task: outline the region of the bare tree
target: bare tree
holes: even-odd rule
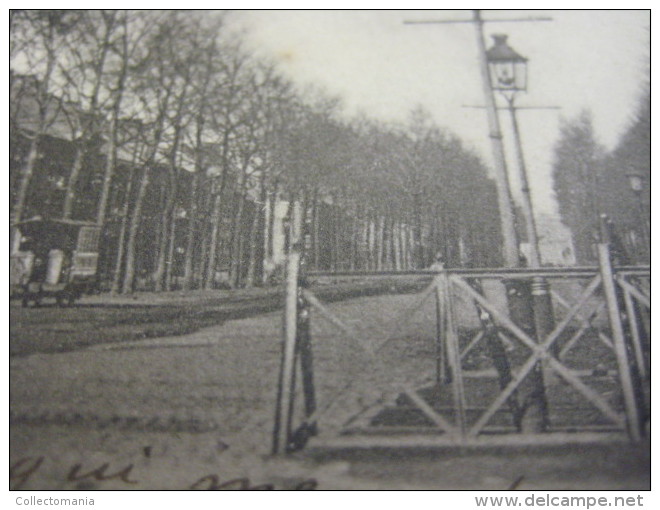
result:
[[[105,104],[109,98],[108,90],[104,89],[106,78],[106,71],[114,39],[118,31],[117,12],[112,10],[111,11],[84,11],[66,38],[66,56],[58,60],[59,70],[64,79],[63,94],[65,99],[77,107],[66,110],[71,119],[73,143],[75,147],[75,154],[68,178],[62,212],[63,219],[72,217],[78,181],[88,155],[93,148],[99,148],[102,141],[105,120],[104,116]]]
[[[158,65],[163,63],[153,58],[154,46],[158,41],[157,37],[151,40],[151,46],[136,68],[135,82],[132,91],[138,103],[146,133],[145,142],[147,147],[144,158],[140,165],[137,193],[131,213],[125,251],[126,262],[122,287],[122,292],[127,293],[133,290],[135,274],[135,245],[139,227],[142,219],[142,209],[150,178],[150,174],[159,164],[166,121],[172,99],[173,91],[170,78]],[[154,82],[160,77],[165,79],[154,88]]]
[[[226,52],[222,67],[223,80],[216,83],[213,89],[214,103],[209,106],[212,115],[210,128],[221,135],[218,144],[219,162],[212,192],[213,196],[210,227],[210,235],[208,245],[206,273],[204,280],[204,288],[209,289],[214,286],[218,253],[219,236],[221,228],[223,197],[233,164],[232,157],[238,127],[244,122],[242,111],[245,99],[244,93],[245,75],[247,71],[247,56],[237,47],[224,49]]]
[[[107,82],[109,118],[109,124],[105,133],[107,141],[106,160],[96,216],[96,224],[103,225],[105,221],[110,190],[117,163],[118,140],[123,119],[127,118],[123,108],[127,93],[127,87],[131,65],[135,64],[143,40],[149,32],[148,22],[149,18],[143,14],[129,11],[121,11],[115,14],[116,34],[110,45],[111,63],[105,73]]]
[[[206,148],[208,139],[213,137],[207,132],[210,119],[208,109],[212,100],[211,93],[214,80],[217,80],[220,70],[217,54],[219,50],[218,43],[218,36],[224,20],[220,15],[207,20],[208,24],[204,24],[202,19],[196,19],[195,30],[189,34],[191,44],[198,57],[194,60],[192,72],[194,76],[192,80],[192,128],[186,131],[188,145],[192,148],[194,164],[187,215],[188,222],[186,234],[186,243],[183,267],[183,288],[187,290],[192,288],[194,280],[202,278],[195,278],[194,267],[196,240],[198,236],[198,215],[200,208],[200,182],[210,163]]]
[[[161,86],[171,89],[170,111],[166,112],[167,118],[168,140],[164,206],[161,212],[161,233],[157,248],[156,264],[152,277],[156,291],[171,289],[171,282],[175,236],[175,213],[179,175],[180,151],[184,129],[190,118],[188,107],[188,97],[191,91],[192,65],[198,55],[193,54],[196,49],[186,38],[188,30],[196,28],[186,24],[185,20],[180,19],[180,13],[174,10],[164,21],[156,38],[158,45],[151,58],[157,59],[159,72],[158,82]]]
[[[571,230],[577,259],[582,263],[593,262],[595,255],[592,250],[592,244],[595,242],[599,226],[599,215],[602,209],[599,193],[600,189],[600,176],[603,164],[604,150],[596,141],[590,113],[585,111],[576,118],[562,123],[560,138],[555,147],[553,166],[553,187],[556,194],[562,219]]]
[[[20,40],[19,48],[14,47],[14,52],[20,52],[24,56],[30,75],[27,79],[31,80],[22,98],[36,102],[36,115],[32,115],[29,123],[23,131],[31,140],[27,155],[21,167],[17,188],[11,211],[11,223],[21,221],[25,209],[27,193],[35,169],[40,141],[58,115],[60,101],[51,93],[52,81],[65,36],[76,24],[79,13],[75,11],[42,10],[40,11],[23,11],[19,17],[12,17],[12,41]],[[17,103],[20,98],[13,98],[12,102]]]

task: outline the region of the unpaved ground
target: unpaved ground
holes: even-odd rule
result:
[[[433,450],[359,450],[332,452],[310,449],[286,459],[268,457],[280,351],[280,313],[268,313],[255,317],[233,320],[181,336],[109,343],[65,353],[43,353],[12,358],[10,374],[11,447],[12,487],[30,489],[159,489],[272,487],[276,489],[316,488],[323,489],[462,488],[505,489],[518,480],[519,488],[558,489],[645,489],[650,485],[648,444],[633,446],[621,444],[475,451],[451,449]],[[390,337],[407,343],[404,350],[392,352],[396,363],[382,367],[372,366],[353,341],[318,319],[313,328],[319,406],[329,409],[318,419],[323,432],[368,401],[374,387],[384,388],[385,382],[427,371],[432,364],[426,353],[433,351],[425,340],[432,337],[435,326],[427,306],[413,314],[401,311],[415,304],[416,295],[394,295],[356,299],[331,305],[331,310],[359,332],[364,341],[377,346]],[[336,394],[344,381],[357,374],[366,383],[350,394]],[[98,475],[82,476],[96,470]]]
[[[299,454],[287,459],[270,457],[234,441],[233,437],[210,433],[173,433],[132,431],[119,428],[97,429],[74,426],[47,426],[22,425],[11,427],[11,463],[15,468],[11,488],[36,489],[143,489],[158,490],[187,489],[236,489],[268,485],[277,490],[290,490],[315,487],[320,490],[405,490],[436,489],[503,490],[515,485],[518,490],[649,490],[650,444],[646,443],[633,447],[626,444],[598,445],[568,445],[564,447],[525,449],[498,449],[486,451],[436,450],[384,450]],[[77,477],[106,465],[107,477],[129,470],[124,481],[119,477],[101,481],[92,478],[70,479],[72,469],[79,465]]]
[[[12,300],[10,311],[10,356],[22,356],[42,352],[65,352],[93,345],[188,334],[209,326],[220,325],[226,321],[258,315],[283,308],[283,291],[281,286],[233,290],[183,291],[157,293],[153,292],[139,292],[128,295],[112,295],[106,294],[85,296],[72,307],[64,308],[56,306],[55,299],[45,299],[41,307],[22,308],[19,300]],[[354,281],[350,279],[330,285],[318,285],[313,289],[324,301],[336,301],[353,297],[380,294],[395,289],[406,292],[418,289],[425,281],[417,278],[395,280],[381,279],[373,281]]]

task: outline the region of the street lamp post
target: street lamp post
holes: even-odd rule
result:
[[[522,210],[524,216],[527,236],[530,248],[529,253],[529,265],[533,268],[541,268],[541,261],[536,224],[534,216],[531,194],[515,106],[515,98],[517,93],[526,91],[527,85],[527,59],[519,54],[507,44],[507,36],[502,34],[493,34],[494,44],[487,52],[487,56],[493,89],[500,92],[507,100],[514,137],[514,142],[522,194]],[[532,283],[532,294],[534,303],[536,331],[539,340],[544,339],[554,326],[552,307],[548,284],[545,278],[535,277]]]
[[[631,189],[635,196],[637,204],[637,214],[640,225],[642,237],[643,251],[644,258],[647,258],[650,240],[650,235],[648,229],[648,225],[642,202],[642,193],[644,189],[644,177],[642,173],[636,169],[631,168],[626,174]]]
[[[527,60],[507,44],[507,35],[493,34],[494,44],[487,52],[487,57],[493,90],[500,92],[507,102],[514,138],[514,144],[522,196],[522,207],[529,247],[529,267],[534,268],[541,268],[541,261],[536,224],[534,216],[530,189],[515,106],[516,93],[527,91]],[[542,343],[554,328],[554,318],[550,290],[547,280],[542,277],[533,277],[531,287],[534,327],[538,343]],[[537,388],[539,398],[537,404],[540,408],[541,422],[534,426],[543,428],[547,423],[547,403],[544,396],[543,367],[539,364],[536,369],[536,379],[533,383]]]
[[[473,21],[475,25],[481,76],[489,128],[489,136],[491,140],[499,211],[501,223],[503,244],[503,259],[506,267],[517,267],[519,263],[519,258],[517,240],[514,223],[514,218],[509,181],[506,167],[506,163],[499,119],[495,102],[492,77],[489,73],[489,66],[483,31],[483,22],[479,10],[474,10],[473,15]]]
[[[523,153],[519,127],[517,119],[515,104],[515,97],[517,93],[526,90],[527,80],[527,59],[521,56],[507,44],[507,35],[497,34],[493,36],[494,46],[488,50],[487,55],[493,89],[500,92],[507,101],[513,130],[517,163],[522,194],[522,207],[530,250],[529,266],[536,268],[541,266],[539,251],[537,231],[533,213],[530,190]]]

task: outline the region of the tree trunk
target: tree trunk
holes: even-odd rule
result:
[[[232,238],[230,266],[230,286],[237,289],[241,283],[242,259],[242,241],[243,243],[242,226],[243,214],[245,203],[245,192],[244,185],[241,181],[239,185],[238,202],[232,224]]]
[[[171,255],[172,249],[174,224],[175,192],[173,185],[174,178],[171,177],[169,188],[166,193],[166,196],[161,215],[161,220],[158,225],[160,236],[158,242],[158,248],[157,263],[152,276],[155,291],[159,292],[168,288],[167,277],[168,270],[168,265],[171,265]]]
[[[339,259],[340,253],[340,213],[338,205],[334,199],[333,204],[332,214],[333,222],[332,237],[331,241],[332,245],[332,270],[336,271],[340,270],[340,263]]]
[[[77,183],[83,164],[85,156],[85,148],[86,144],[84,140],[81,140],[76,143],[76,148],[74,160],[70,172],[63,206],[62,217],[64,219],[70,219],[72,215]]]
[[[253,218],[250,228],[248,250],[248,265],[245,283],[247,287],[253,287],[256,281],[261,281],[261,273],[263,273],[263,248],[259,254],[259,231],[263,232],[265,224],[264,219],[266,203],[265,179],[261,178],[260,201],[255,207]],[[257,269],[259,265],[262,269]]]
[[[209,239],[207,268],[204,283],[204,289],[209,289],[213,288],[215,280],[217,252],[218,252],[218,242],[221,219],[222,205],[222,196],[225,188],[229,165],[228,153],[229,149],[229,138],[230,132],[226,129],[223,135],[222,161],[220,183],[219,187],[213,200],[213,208],[211,218],[211,234]]]
[[[117,157],[117,143],[119,108],[117,105],[111,120],[108,151],[105,168],[102,187],[99,199],[96,222],[100,226],[104,224],[107,210],[107,204],[110,192],[112,180],[115,172]]]
[[[112,22],[106,25],[103,40],[98,41],[100,49],[99,59],[93,67],[94,77],[95,80],[91,92],[88,107],[84,113],[88,115],[89,120],[81,122],[83,127],[80,139],[76,146],[76,153],[75,157],[68,180],[62,217],[68,220],[72,214],[78,180],[89,149],[88,145],[91,139],[100,131],[97,125],[97,119],[100,113],[98,105],[101,86],[103,81],[105,64],[110,45],[110,37],[113,29],[114,21],[114,17]]]
[[[126,183],[126,189],[123,194],[124,196],[124,203],[122,204],[121,221],[121,225],[119,228],[119,238],[117,241],[117,256],[115,259],[115,268],[112,277],[112,283],[110,290],[113,294],[117,294],[121,286],[121,271],[124,261],[124,244],[126,237],[126,229],[128,225],[128,216],[131,200],[131,194],[133,191],[133,185],[134,171],[137,164],[139,154],[143,147],[140,143],[136,143],[133,152],[130,165],[128,169],[128,179]]]
[[[350,261],[350,270],[355,271],[358,267],[358,257],[359,235],[360,231],[359,224],[360,226],[359,217],[359,209],[357,206],[355,212],[352,216],[351,223],[351,232]]]
[[[414,261],[415,245],[414,237],[413,228],[410,227],[406,229],[405,236],[406,258],[407,269],[415,269]]]
[[[128,44],[127,21],[125,17],[123,22],[124,28],[122,36],[122,52],[121,56],[122,60],[120,69],[115,88],[115,96],[112,108],[112,113],[110,129],[108,154],[105,169],[103,183],[97,213],[97,224],[102,225],[105,220],[108,199],[110,192],[112,179],[116,169],[118,132],[124,88],[128,71]]]
[[[124,196],[124,202],[122,207],[121,222],[119,237],[117,244],[117,254],[115,262],[115,268],[113,274],[113,278],[111,286],[111,291],[114,295],[120,291],[121,271],[123,265],[124,255],[124,246],[128,221],[129,206],[133,183],[135,165],[137,161],[137,157],[139,150],[139,144],[136,143],[131,165],[130,164],[128,179]]]
[[[221,217],[222,199],[222,193],[224,186],[220,186],[221,189],[216,191],[216,193],[213,199],[213,208],[211,216],[211,230],[208,245],[208,255],[206,264],[207,264],[204,284],[204,288],[208,290],[213,288],[215,283],[216,263],[219,233]]]
[[[377,218],[376,245],[376,267],[379,272],[384,269],[383,265],[384,259],[383,260],[384,244],[384,217],[379,215]]]
[[[193,268],[198,280],[200,288],[205,288],[204,285],[208,261],[207,255],[209,251],[210,230],[211,230],[209,221],[207,219],[211,214],[213,200],[213,196],[211,192],[212,185],[202,185],[200,190],[204,195],[202,214],[199,215],[198,226],[201,238],[201,242],[197,254],[193,263]],[[205,178],[203,184],[207,182],[212,183]]]
[[[112,107],[112,117],[110,120],[110,129],[108,153],[105,166],[105,171],[103,175],[103,185],[101,188],[101,194],[99,198],[99,203],[96,215],[96,223],[102,226],[105,221],[108,199],[110,195],[110,188],[117,164],[117,136],[119,128],[119,117],[121,114],[121,104],[123,97],[124,84],[126,80],[127,63],[123,61],[120,77],[117,80],[117,96]]]
[[[272,273],[274,268],[274,259],[275,251],[273,234],[276,220],[275,216],[276,212],[276,206],[278,201],[279,185],[276,180],[273,187],[273,190],[266,194],[269,196],[266,217],[266,224],[264,228],[265,235],[264,244],[264,258],[269,261],[270,268],[268,272],[264,270],[262,276],[262,282],[265,284]]]
[[[122,292],[124,295],[133,291],[135,273],[135,244],[140,224],[142,207],[149,181],[149,165],[145,164],[142,169],[138,191],[135,204],[131,216],[130,225],[126,245],[126,264],[122,288]]]
[[[367,261],[367,270],[374,270],[373,255],[373,230],[372,217],[369,211],[366,215],[365,236],[366,255]]]
[[[124,257],[124,246],[126,235],[126,231],[128,220],[128,202],[130,195],[130,187],[127,191],[126,206],[123,212],[121,222],[119,235],[117,243],[117,252],[113,274],[113,278],[111,286],[111,294],[117,294],[120,289],[121,273]]]
[[[402,270],[401,259],[401,233],[400,235],[401,230],[400,223],[396,222],[393,227],[393,246],[394,270]]]
[[[48,33],[48,38],[45,43],[46,65],[44,76],[39,87],[37,100],[38,104],[38,123],[32,138],[28,155],[20,173],[19,183],[17,195],[11,213],[11,222],[15,223],[22,220],[29,187],[34,172],[34,168],[38,157],[38,150],[40,141],[48,125],[48,115],[50,98],[49,91],[50,82],[56,61],[56,55],[52,47],[54,36],[54,28],[51,26]]]
[[[367,207],[364,211],[362,226],[362,254],[364,262],[364,270],[371,270],[370,244],[370,219],[369,210]]]
[[[413,195],[414,205],[414,237],[413,241],[414,245],[413,257],[414,261],[413,266],[417,269],[421,268],[423,263],[422,227],[421,204],[421,197],[420,193],[416,193]]]
[[[153,243],[156,251],[156,263],[151,275],[151,281],[154,287],[153,291],[160,292],[162,289],[162,281],[164,273],[165,259],[167,247],[167,243],[169,220],[169,212],[170,190],[160,187],[160,221],[156,222],[156,241]]]
[[[263,238],[266,228],[266,214],[267,190],[267,179],[264,173],[261,180],[260,199],[260,203],[255,212],[257,216],[257,220],[255,236],[250,248],[254,250],[250,258],[254,260],[254,266],[252,278],[252,284],[259,281],[259,285],[263,281],[264,271],[264,245]]]
[[[254,287],[257,260],[257,234],[259,223],[259,217],[261,213],[257,208],[254,213],[250,228],[248,246],[248,263],[245,281],[245,287]]]
[[[389,269],[388,264],[388,250],[387,252],[389,242],[388,238],[387,225],[387,217],[382,215],[381,224],[381,267],[383,271]]]
[[[268,206],[269,206],[268,220],[269,218],[267,234],[268,241],[266,247],[266,256],[273,259],[275,250],[274,245],[274,228],[276,220],[276,208],[278,200],[279,187],[276,181]]]
[[[192,288],[194,276],[194,256],[195,238],[198,208],[197,200],[199,199],[199,185],[203,168],[203,142],[204,118],[201,112],[196,119],[195,144],[195,166],[191,184],[188,221],[188,226],[186,234],[186,246],[184,256],[184,273],[182,285],[184,290],[189,290]]]
[[[119,110],[117,106],[113,114],[111,121],[109,139],[109,144],[101,192],[99,198],[96,222],[99,226],[103,225],[107,212],[107,205],[110,193],[112,180],[115,173],[117,158],[117,144],[118,124]]]
[[[26,160],[21,170],[20,178],[17,196],[12,212],[12,224],[21,221],[26,200],[28,188],[34,172],[34,169],[38,155],[38,147],[40,136],[34,135],[30,143],[30,146]]]
[[[387,253],[387,257],[388,267],[391,269],[395,269],[395,257],[394,253],[395,247],[395,226],[396,224],[394,219],[391,219],[388,224],[388,234]]]
[[[299,227],[298,236],[298,242],[300,245],[300,252],[302,257],[306,260],[309,255],[308,250],[309,249],[306,238],[307,233],[306,226],[308,221],[309,211],[309,192],[306,187],[301,192],[299,201],[300,209]]]
[[[171,291],[173,287],[173,283],[175,263],[175,252],[177,228],[176,229],[177,221],[175,211],[173,210],[170,215],[170,226],[168,236],[168,242],[166,264],[165,273],[164,290]]]
[[[318,190],[315,190],[313,197],[312,226],[311,238],[312,250],[313,266],[315,270],[320,270],[320,256],[319,233],[319,220],[321,207],[318,194]]]
[[[126,265],[122,288],[122,293],[126,294],[132,292],[134,284],[135,272],[135,244],[141,220],[142,208],[149,181],[150,166],[154,163],[158,148],[162,135],[162,130],[164,119],[164,111],[166,111],[169,100],[169,90],[166,94],[163,108],[157,120],[157,125],[155,130],[153,143],[151,147],[149,156],[143,165],[135,205],[132,211],[126,249]]]
[[[198,192],[201,169],[200,165],[196,163],[196,168],[192,178],[190,200],[188,224],[186,235],[186,246],[184,256],[184,273],[182,285],[183,290],[189,290],[193,287],[194,271],[194,258],[195,236],[197,225],[197,207]]]

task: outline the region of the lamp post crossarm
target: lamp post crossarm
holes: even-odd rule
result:
[[[559,110],[562,108],[559,106],[514,106],[515,110],[519,111],[520,110]],[[487,107],[483,105],[461,105],[462,108],[483,109]],[[511,108],[508,106],[498,106],[497,109],[500,110],[508,110]]]
[[[408,20],[404,21],[404,24],[409,25],[440,24],[450,24],[475,23],[475,19],[467,19],[465,20]],[[492,19],[481,19],[480,22],[490,22],[494,23],[507,22],[538,22],[553,21],[553,18],[547,17],[527,17],[525,18]]]

